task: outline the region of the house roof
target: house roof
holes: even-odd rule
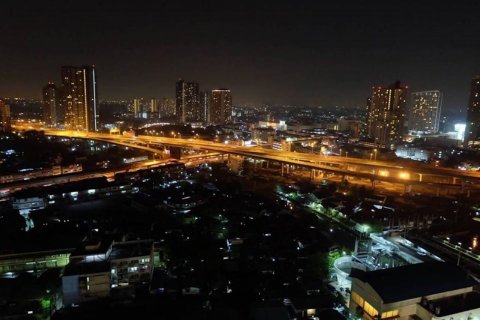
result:
[[[380,296],[384,303],[388,303],[416,298],[449,291],[470,287],[478,284],[475,280],[460,268],[451,264],[440,262],[426,262],[424,263],[408,265],[395,268],[385,269],[367,272],[356,269],[352,269],[351,277],[358,279],[369,284],[377,293]]]

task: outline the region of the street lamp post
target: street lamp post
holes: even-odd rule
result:
[[[377,161],[377,150],[375,147],[374,152],[375,156],[374,160]]]

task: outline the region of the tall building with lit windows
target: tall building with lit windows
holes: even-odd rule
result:
[[[408,127],[410,132],[430,134],[439,132],[439,126],[441,114],[442,95],[440,91],[436,90],[429,91],[417,92],[412,93],[411,107],[410,111]]]
[[[50,127],[54,127],[61,123],[63,123],[63,119],[61,117],[61,102],[62,98],[61,96],[61,92],[53,82],[49,82],[43,89],[43,118],[45,125]]]
[[[11,130],[11,118],[10,107],[8,104],[7,105],[3,99],[0,99],[0,132],[10,132]]]
[[[96,71],[94,66],[84,66],[80,67],[72,66],[64,66],[61,68],[62,82],[64,89],[65,117],[65,127],[70,130],[91,131],[97,131],[98,104],[98,100],[96,76]]]
[[[471,86],[469,102],[467,107],[466,124],[465,138],[464,143],[464,147],[473,148],[480,148],[480,75],[478,75],[473,78],[471,82]]]
[[[200,94],[200,107],[202,114],[201,120],[204,122],[209,122],[210,116],[211,93],[210,91],[202,91]]]
[[[134,117],[137,118],[142,118],[143,116],[143,105],[144,103],[143,98],[135,98],[133,101],[133,107]]]
[[[187,82],[180,78],[176,83],[176,113],[178,121],[183,123],[193,121],[201,121],[200,101],[199,88],[199,84],[196,82]]]
[[[149,107],[149,111],[152,117],[154,116],[152,115],[156,115],[157,118],[158,116],[159,111],[158,106],[158,100],[155,98],[151,98],[150,101]]]
[[[213,124],[217,124],[221,125],[232,122],[232,100],[231,91],[228,89],[215,89],[211,91],[211,96],[209,118],[209,122]]]
[[[174,99],[168,98],[163,98],[162,101],[160,111],[160,117],[167,117],[174,116],[176,113],[176,103]]]
[[[404,131],[404,125],[406,117],[407,86],[403,86],[398,81],[392,85],[387,87],[376,86],[372,88],[372,94],[369,100],[367,119],[367,133],[368,137],[373,139],[375,143],[382,147],[393,150],[402,139]]]

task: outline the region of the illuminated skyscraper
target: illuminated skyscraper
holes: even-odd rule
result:
[[[7,105],[3,99],[0,99],[0,132],[10,132],[11,130],[11,118],[10,107],[8,104]]]
[[[53,82],[49,82],[43,89],[43,116],[44,122],[46,126],[54,127],[58,125],[59,123],[63,123],[63,119],[61,117],[61,103],[62,97],[58,94],[60,93],[56,86]]]
[[[62,66],[62,82],[64,87],[65,115],[65,127],[70,130],[93,131],[97,131],[97,126],[98,108],[97,110],[98,100],[95,66],[84,66],[80,67],[70,66]]]
[[[176,113],[176,107],[175,100],[170,98],[163,98],[160,112],[160,117],[165,117],[174,116]]]
[[[210,112],[209,111],[210,119],[210,123],[222,125],[228,123],[232,123],[232,98],[231,93],[229,89],[215,89],[211,91]]]
[[[465,140],[464,146],[470,148],[480,148],[480,75],[476,75],[471,82],[471,88],[469,101],[467,109],[466,127],[465,136]]]
[[[158,108],[158,103],[157,99],[153,98],[151,98],[150,101],[149,112],[152,114],[156,114],[158,116],[159,109]]]
[[[135,98],[133,101],[133,107],[134,117],[137,118],[142,118],[143,116],[143,98]]]
[[[199,84],[195,82],[186,82],[182,79],[179,79],[176,84],[176,112],[177,118],[179,122],[200,121],[200,116],[201,114],[200,109],[199,88]]]
[[[370,138],[373,138],[376,143],[383,147],[390,149],[395,149],[395,146],[401,141],[404,130],[404,126],[406,111],[407,86],[401,86],[400,82],[397,82],[389,87],[373,87],[371,99],[369,101],[369,107],[367,117],[367,133]]]
[[[200,94],[200,101],[201,117],[201,121],[206,122],[210,122],[210,112],[211,96],[211,92],[209,91],[202,91]]]
[[[430,91],[416,92],[412,94],[412,101],[409,119],[409,131],[420,133],[436,133],[439,131],[439,127],[441,112],[442,95],[440,91],[436,90],[432,90]]]

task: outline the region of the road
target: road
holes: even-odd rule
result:
[[[167,146],[198,150],[210,151],[278,162],[284,164],[287,171],[293,166],[299,166],[324,172],[330,172],[346,176],[351,176],[378,181],[383,181],[408,185],[422,185],[440,189],[452,188],[466,190],[480,190],[480,172],[456,170],[448,168],[434,167],[419,163],[414,165],[400,165],[394,162],[381,161],[352,158],[301,153],[282,151],[257,147],[251,147],[232,145],[197,139],[191,139],[173,138],[141,135],[132,137],[102,133],[49,129],[45,129],[45,134],[53,136],[88,139],[102,141],[137,148],[156,153],[162,153],[162,148],[154,146]]]

